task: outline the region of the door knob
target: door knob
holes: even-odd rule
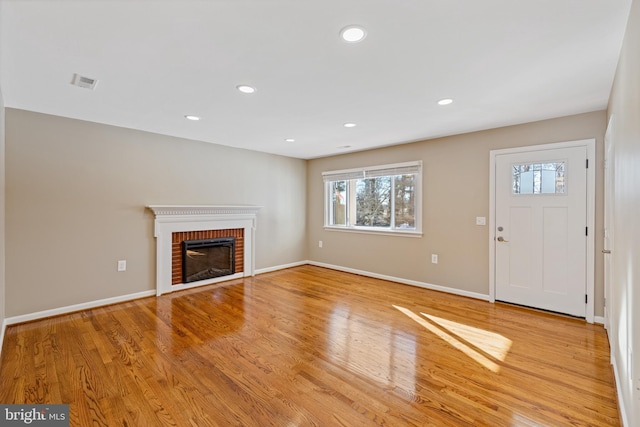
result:
[[[502,237],[502,236],[498,236],[497,239],[498,242],[509,242]]]
[[[605,254],[611,254],[611,250],[602,250],[602,253]]]

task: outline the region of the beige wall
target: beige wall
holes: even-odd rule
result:
[[[6,252],[6,313],[9,317],[155,289],[155,240],[153,234],[154,215],[144,207],[151,204],[246,204],[263,206],[258,215],[256,239],[256,268],[260,269],[306,260],[305,221],[306,161],[58,117],[6,108]],[[117,273],[116,267],[119,259],[127,259],[127,272]]]
[[[5,112],[2,92],[0,89],[0,353],[2,350],[3,323],[5,318],[5,231]]]
[[[485,295],[489,295],[489,269],[488,226],[475,226],[475,216],[489,217],[489,150],[594,138],[597,142],[597,157],[601,159],[607,115],[602,111],[402,145],[326,158],[311,160],[308,166],[308,214],[309,258],[313,261],[442,286]],[[323,186],[321,173],[325,171],[410,161],[423,160],[423,238],[414,238],[327,231],[323,230]],[[596,237],[602,234],[602,164],[598,160],[596,198]],[[596,316],[603,315],[603,269],[601,256],[596,256]],[[439,254],[439,261],[437,265],[430,262],[431,254]],[[596,238],[596,252],[600,255],[601,241]],[[318,247],[318,240],[323,240],[323,248]]]
[[[612,132],[614,148],[613,167],[615,168],[613,198],[614,203],[612,261],[613,266],[612,299],[608,304],[611,314],[611,324],[609,330],[609,336],[612,343],[612,360],[616,369],[616,377],[628,427],[640,425],[640,406],[638,402],[640,391],[634,391],[640,384],[640,245],[640,121],[640,2],[637,0],[632,3],[630,16],[610,99],[608,113],[612,120]]]

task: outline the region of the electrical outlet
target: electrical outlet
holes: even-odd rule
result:
[[[321,248],[323,247],[323,242],[324,241],[320,240],[318,242],[318,247]]]
[[[117,267],[117,271],[120,272],[126,271],[126,260],[118,260]]]
[[[431,261],[433,264],[437,264],[438,262],[438,255],[436,254],[432,254],[431,257]]]

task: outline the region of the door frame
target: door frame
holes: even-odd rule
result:
[[[606,131],[604,141],[604,159],[605,163],[604,172],[604,187],[603,202],[604,234],[603,238],[604,292],[605,301],[604,314],[604,327],[609,331],[611,327],[611,319],[613,304],[612,292],[613,276],[614,254],[611,252],[614,243],[613,222],[613,216],[615,208],[613,197],[613,191],[615,187],[615,166],[613,156],[615,148],[614,139],[614,115],[611,115]],[[612,354],[616,344],[617,337],[613,334],[608,334]],[[605,250],[609,250],[610,252],[606,255]],[[604,245],[608,242],[608,248]]]
[[[494,150],[490,150],[490,169],[489,232],[489,269],[490,275],[489,279],[490,287],[489,300],[494,304],[496,291],[495,241],[496,237],[495,233],[496,199],[495,191],[496,177],[496,157],[499,155],[577,147],[585,147],[587,151],[587,157],[589,166],[587,169],[586,222],[589,232],[587,237],[586,252],[586,293],[587,297],[586,310],[586,322],[594,323],[595,290],[595,199],[596,151],[596,139],[591,139],[580,140],[536,145]]]

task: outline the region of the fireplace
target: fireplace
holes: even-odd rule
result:
[[[171,237],[172,242],[171,249],[171,283],[172,287],[199,282],[201,281],[189,282],[185,281],[183,261],[184,260],[183,251],[184,241],[212,241],[218,239],[234,239],[235,243],[234,251],[235,255],[233,262],[235,263],[234,274],[242,274],[244,270],[244,229],[240,228],[238,229],[198,230],[187,232],[172,232]],[[218,276],[219,279],[213,278],[210,280],[216,280],[229,279],[233,275]]]
[[[182,283],[188,283],[235,274],[235,238],[213,238],[215,239],[191,240],[182,241]]]
[[[253,276],[255,272],[255,248],[257,213],[260,206],[239,205],[235,206],[225,205],[151,205],[147,207],[155,214],[155,224],[154,235],[156,239],[156,296],[175,291],[224,281],[237,278]],[[186,283],[182,281],[182,261],[181,250],[183,241],[213,239],[218,238],[235,238],[234,273],[228,275]]]

